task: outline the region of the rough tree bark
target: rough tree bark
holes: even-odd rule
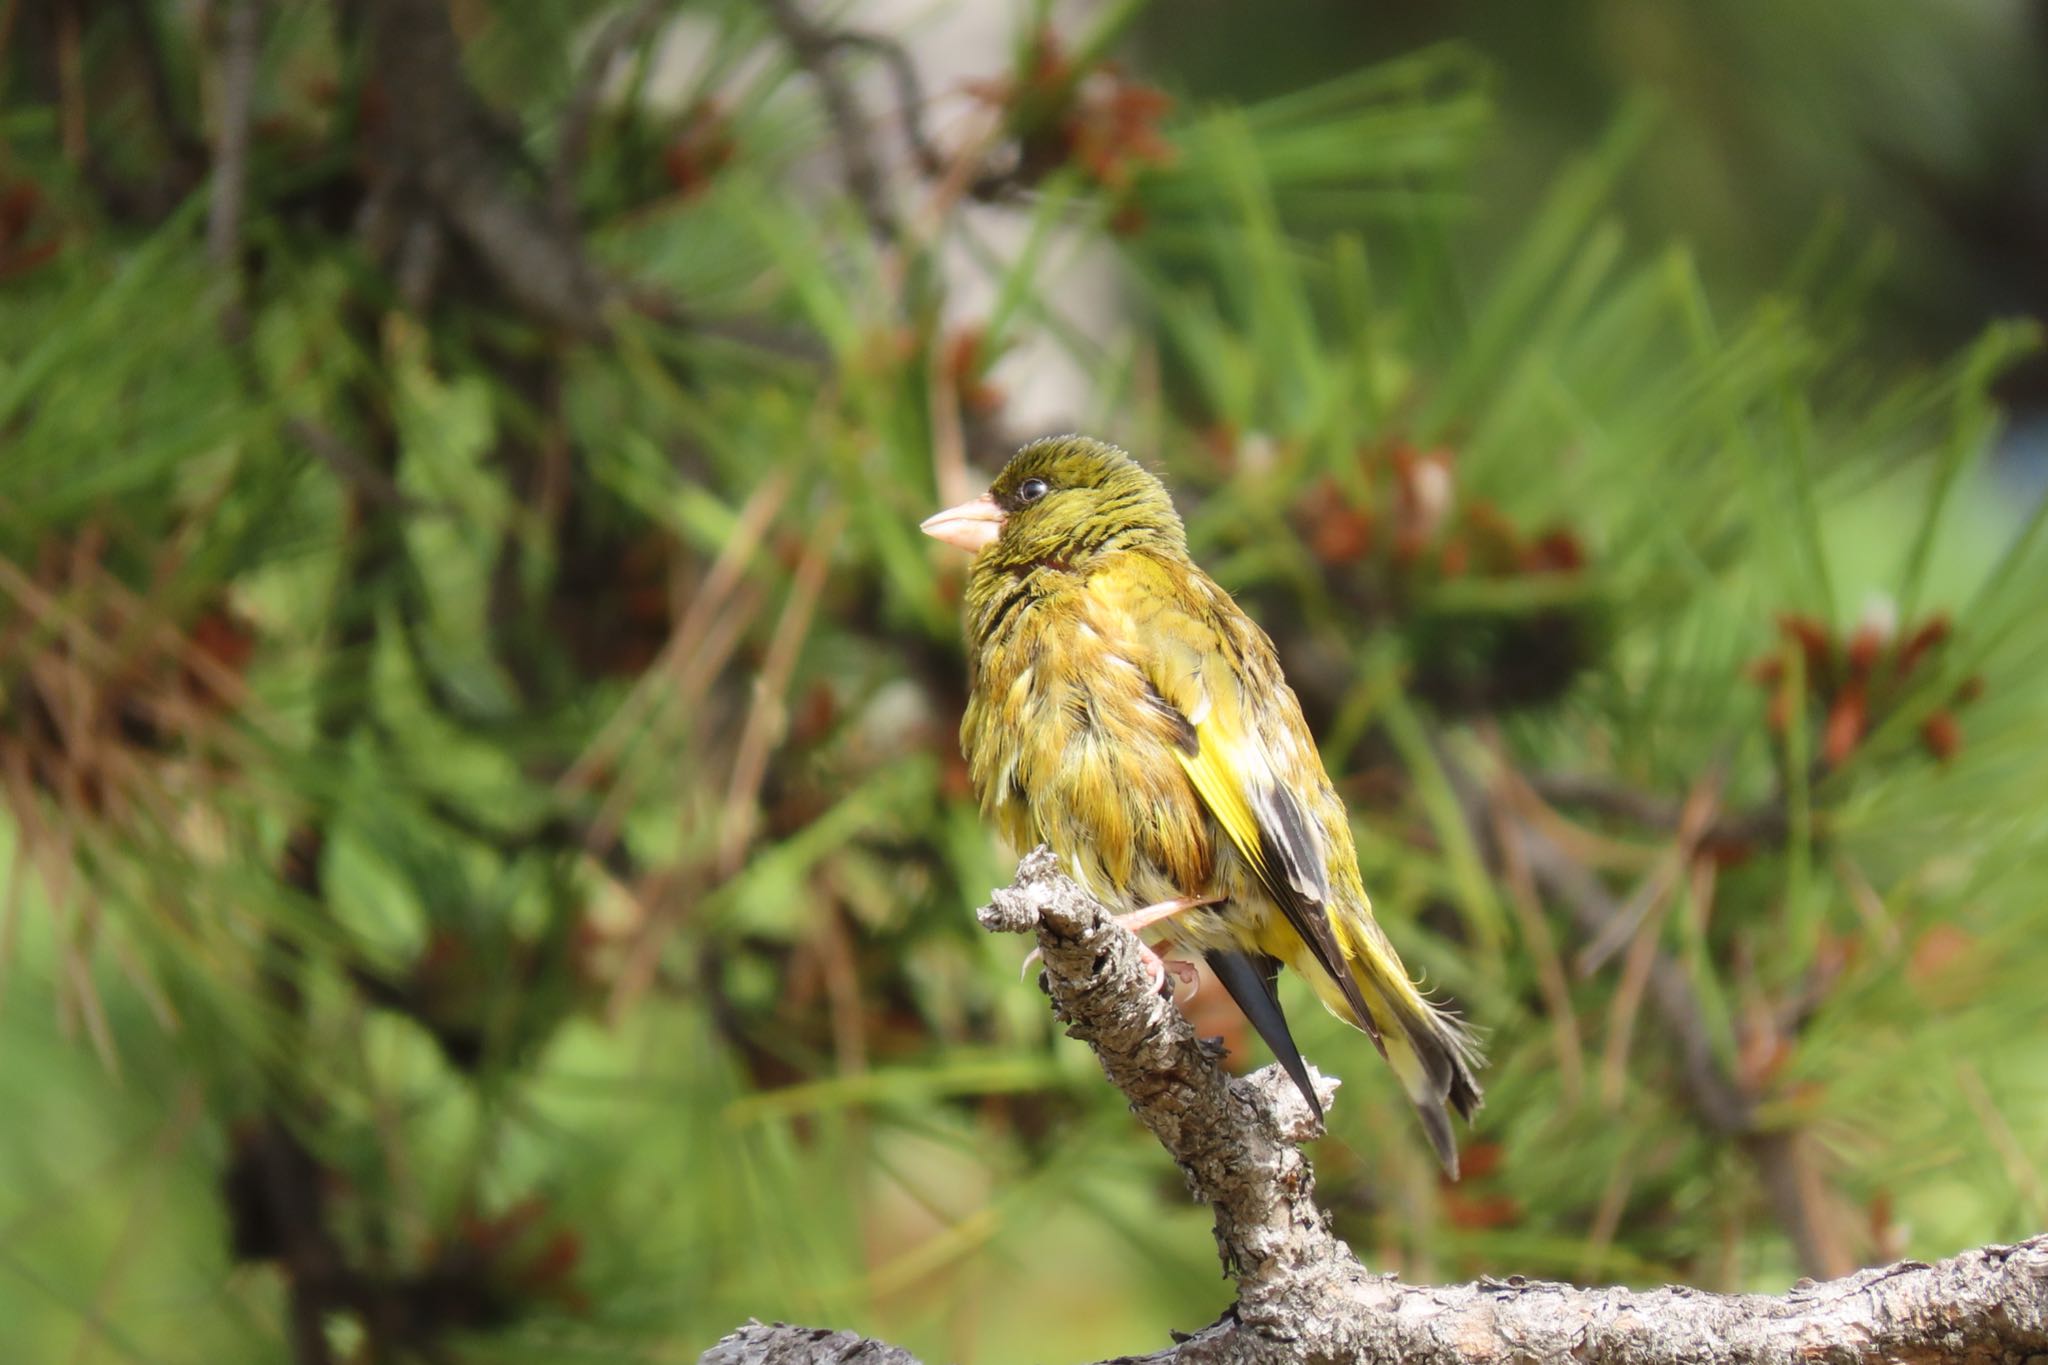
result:
[[[1690,1365],[1950,1361],[1982,1365],[2048,1365],[2048,1237],[1974,1250],[1938,1264],[1906,1262],[1824,1283],[1802,1281],[1784,1296],[1710,1294],[1676,1286],[1653,1290],[1589,1289],[1512,1277],[1454,1286],[1416,1287],[1364,1269],[1313,1200],[1313,1173],[1297,1146],[1317,1133],[1308,1106],[1275,1066],[1239,1079],[1228,1076],[1170,1000],[1149,991],[1133,935],[1122,929],[1042,849],[1023,860],[1015,881],[978,914],[990,932],[1036,932],[1055,1014],[1095,1050],[1107,1076],[1186,1174],[1193,1196],[1214,1207],[1218,1248],[1239,1296],[1218,1322],[1141,1361],[1154,1365],[1374,1361],[1620,1365],[1680,1360]],[[704,1353],[705,1365],[795,1365],[799,1362],[916,1365],[908,1352],[852,1333],[749,1322]],[[1336,1082],[1315,1077],[1327,1104]]]

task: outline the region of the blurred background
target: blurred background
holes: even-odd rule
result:
[[[1014,866],[977,818],[958,753],[961,561],[915,531],[1032,436],[1078,428],[1125,444],[1173,485],[1198,557],[1272,633],[1353,817],[1378,913],[1408,960],[1491,1036],[1486,1104],[1447,1185],[1371,1047],[1285,986],[1306,1053],[1348,1082],[1312,1158],[1340,1234],[1377,1270],[1763,1289],[2048,1227],[2048,977],[2042,500],[2048,429],[2048,9],[2014,0],[1645,6],[1626,0],[985,5],[637,0],[0,0],[0,1356],[18,1361],[686,1361],[747,1316],[859,1328],[940,1360],[1057,1362],[1159,1348],[1228,1305],[1204,1211],[973,911]],[[1214,989],[1188,1007],[1243,1067],[1267,1060]]]

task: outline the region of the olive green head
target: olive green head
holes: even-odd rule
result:
[[[1024,568],[1041,564],[1068,568],[1093,555],[1124,549],[1185,553],[1185,531],[1163,484],[1120,449],[1085,437],[1065,436],[1032,442],[1014,455],[982,498],[939,514],[923,524],[927,533],[978,552],[977,568]]]

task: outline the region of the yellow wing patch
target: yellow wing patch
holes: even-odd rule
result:
[[[1258,822],[1227,756],[1237,747],[1227,742],[1212,716],[1194,727],[1197,737],[1196,752],[1191,755],[1176,749],[1176,754],[1200,797],[1248,865],[1252,867],[1262,881],[1269,880]]]
[[[1261,754],[1247,755],[1210,713],[1196,726],[1196,753],[1176,753],[1206,807],[1264,887],[1320,971],[1310,977],[1325,976],[1343,1008],[1340,1012],[1385,1050],[1381,1027],[1354,974],[1355,936],[1340,915],[1331,915],[1325,887],[1311,891],[1301,883],[1300,869],[1271,868],[1268,857],[1269,833],[1262,825],[1243,781],[1246,762],[1262,762]],[[1308,838],[1298,808],[1283,793],[1276,807],[1283,830],[1291,819],[1297,847]],[[1279,953],[1262,944],[1261,949],[1286,960],[1294,956],[1281,945]],[[1279,853],[1283,860],[1291,857],[1284,843]]]

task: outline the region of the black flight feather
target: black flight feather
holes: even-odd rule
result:
[[[1279,1000],[1276,982],[1280,961],[1268,956],[1229,950],[1213,950],[1203,954],[1209,966],[1305,1098],[1320,1123],[1325,1114],[1311,1082],[1303,1059],[1293,1040]]]
[[[1297,800],[1285,788],[1274,786],[1261,789],[1254,784],[1248,795],[1259,830],[1264,870],[1260,879],[1323,970],[1337,983],[1359,1027],[1371,1037],[1384,1057],[1386,1050],[1377,1025],[1336,940],[1325,907],[1329,899],[1322,848]]]

